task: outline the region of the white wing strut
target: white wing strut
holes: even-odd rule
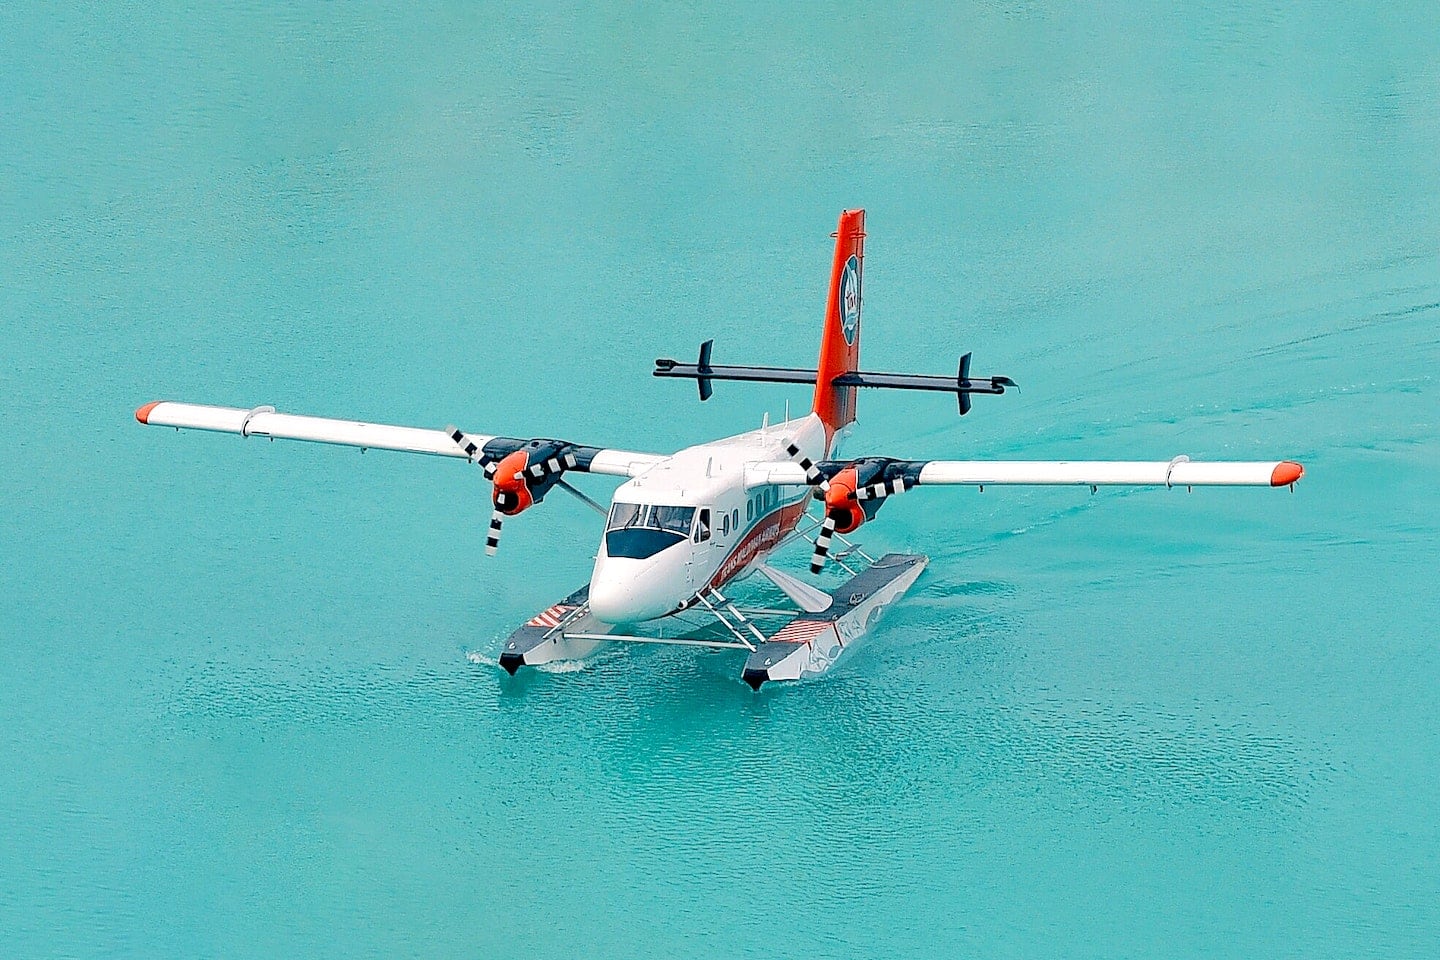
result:
[[[270,406],[245,409],[172,402],[154,402],[136,410],[136,419],[143,424],[325,443],[466,459],[466,455],[446,431],[278,413]],[[596,452],[587,472],[628,477],[636,476],[664,458],[659,455],[604,448]],[[491,436],[467,434],[467,439],[481,446],[495,438]]]

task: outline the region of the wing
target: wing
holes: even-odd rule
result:
[[[1103,485],[1177,486],[1218,485],[1289,486],[1301,477],[1304,468],[1294,461],[1254,462],[1194,462],[1183,456],[1166,461],[912,461],[875,457],[844,461],[825,461],[815,464],[786,461],[765,461],[747,467],[746,486],[816,484],[823,492],[824,517],[817,532],[810,568],[812,573],[821,573],[834,536],[850,533],[872,518],[886,498],[923,485],[1009,485],[1084,485],[1093,488]],[[811,468],[808,482],[806,466]]]
[[[377,424],[279,413],[269,406],[246,409],[171,402],[153,402],[136,410],[136,419],[143,424],[314,442],[468,459],[473,459],[482,452],[494,461],[533,442],[529,440],[459,433],[449,431]],[[570,444],[563,447],[576,460],[570,470],[625,477],[635,477],[666,457],[662,455]]]
[[[1182,456],[1166,461],[919,461],[915,479],[917,485],[1101,485],[1184,486],[1221,485],[1286,486],[1298,480],[1303,473],[1301,465],[1292,461],[1256,462],[1229,461],[1197,462]]]
[[[1075,485],[1086,486],[1119,485],[1162,486],[1289,486],[1303,476],[1303,466],[1293,461],[1238,462],[1234,461],[1196,462],[1182,456],[1168,461],[917,461],[894,460],[826,461],[815,465],[827,480],[856,463],[883,462],[885,482],[901,481],[905,488],[928,485]],[[805,471],[792,461],[767,461],[749,465],[746,477],[747,486],[806,484]]]

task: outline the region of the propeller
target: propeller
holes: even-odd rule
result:
[[[497,553],[505,516],[514,516],[541,501],[546,493],[558,483],[566,470],[578,467],[574,444],[553,440],[505,441],[499,450],[491,451],[452,426],[447,432],[469,459],[481,466],[486,478],[492,481],[492,502],[494,507],[486,540],[486,554],[492,556]],[[497,447],[496,440],[491,440],[488,446]]]
[[[493,477],[492,500],[494,507],[486,543],[486,555],[493,556],[497,553],[504,517],[516,515],[533,505],[535,499],[530,490],[526,469],[528,459],[524,450],[517,450],[506,455],[496,465]]]
[[[829,482],[824,494],[825,512],[809,567],[815,575],[822,571],[829,553],[834,534],[850,534],[875,515],[885,498],[903,493],[914,484],[904,463],[884,458],[869,458],[853,462],[841,469]]]
[[[822,571],[830,550],[833,536],[843,527],[843,532],[848,533],[859,527],[866,519],[864,510],[855,494],[859,484],[856,464],[850,464],[835,475],[828,485],[823,496],[825,512],[821,527],[816,539],[810,565],[811,574],[818,574]]]

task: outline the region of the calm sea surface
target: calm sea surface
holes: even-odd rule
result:
[[[598,10],[590,4],[22,3],[0,4],[0,947],[6,957],[396,957],[1434,956],[1440,939],[1440,483],[1440,5],[1415,2],[1298,9],[1279,3],[1150,4],[686,5]],[[650,361],[715,336],[717,361],[807,365],[815,358],[834,219],[842,206],[868,207],[865,366],[944,374],[963,350],[1022,387],[959,420],[947,398],[866,394],[850,450],[916,457],[1302,459],[1309,473],[1296,491],[938,490],[893,504],[866,534],[871,548],[924,550],[934,562],[911,596],[827,679],[752,695],[729,652],[609,651],[578,670],[506,677],[493,662],[509,629],[585,581],[598,519],[563,496],[509,524],[499,558],[482,556],[489,492],[476,469],[432,459],[139,428],[132,410],[159,397],[667,451],[777,417],[805,392],[724,384],[710,403],[649,375]]]

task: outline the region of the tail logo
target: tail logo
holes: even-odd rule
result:
[[[852,255],[845,265],[840,286],[840,300],[842,331],[847,345],[854,343],[858,327],[860,311],[860,289],[859,262],[856,256]]]

